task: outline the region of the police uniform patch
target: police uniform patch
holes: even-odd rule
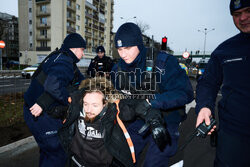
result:
[[[241,3],[240,0],[235,0],[234,3],[234,8],[237,9],[241,7]]]
[[[120,40],[117,41],[117,46],[120,47],[122,46],[122,41]]]

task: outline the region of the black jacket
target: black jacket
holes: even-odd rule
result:
[[[130,150],[127,142],[122,130],[121,129],[117,122],[116,117],[117,110],[116,109],[116,105],[114,104],[110,104],[107,111],[105,115],[100,118],[101,120],[101,124],[102,130],[105,130],[104,140],[104,144],[108,152],[112,155],[115,160],[116,166],[123,166],[130,167],[134,166]],[[79,119],[75,119],[74,123],[59,130],[58,134],[62,145],[63,147],[70,157],[72,156],[71,147],[72,138],[74,137],[77,125],[77,120]],[[132,115],[129,113],[122,108],[122,114],[120,114],[120,118],[126,115]]]
[[[249,48],[250,44],[250,34],[240,33],[235,36],[227,40],[218,46],[212,54],[204,73],[198,83],[196,91],[197,92],[196,99],[197,104],[196,108],[196,112],[199,113],[200,109],[204,107],[210,108],[212,112],[214,111],[215,103],[218,91],[221,89],[222,98],[220,101],[218,106],[220,127],[222,129],[229,134],[250,137],[250,95],[250,52]]]
[[[97,56],[93,59],[92,59],[87,71],[87,74],[91,77],[95,77],[97,71],[98,73],[99,71],[99,75],[103,76],[104,73],[102,72],[110,72],[113,66],[114,65],[112,60],[111,58],[104,55],[104,57],[100,58]]]

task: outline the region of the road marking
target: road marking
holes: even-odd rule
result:
[[[30,85],[30,83],[24,83],[24,85]]]
[[[11,84],[7,85],[0,85],[0,87],[4,87],[13,86],[15,84]]]
[[[19,75],[15,75],[17,76],[1,76],[0,79],[6,79],[17,78],[21,78],[21,76]]]

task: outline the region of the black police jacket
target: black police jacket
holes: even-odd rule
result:
[[[103,58],[99,58],[97,55],[94,59],[92,59],[87,71],[87,74],[92,77],[94,77],[96,74],[96,72],[99,72],[99,75],[103,76],[103,72],[110,72],[113,66],[113,62],[111,58],[104,55],[104,57]]]
[[[198,83],[196,91],[197,92],[196,97],[196,109],[197,115],[204,106],[210,108],[212,112],[214,112],[215,104],[218,91],[221,90],[222,98],[219,103],[218,106],[219,113],[220,129],[232,135],[250,137],[250,111],[249,113],[250,104],[250,52],[249,48],[250,44],[250,34],[242,33],[242,32],[227,40],[218,46],[212,54],[204,73]]]

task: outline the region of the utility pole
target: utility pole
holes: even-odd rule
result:
[[[206,28],[203,29],[205,30],[198,30],[198,32],[201,32],[205,34],[204,43],[204,51],[202,59],[205,59],[205,55],[206,43],[206,35],[209,34],[207,33],[212,31],[215,30],[214,28],[210,30],[209,30]]]

